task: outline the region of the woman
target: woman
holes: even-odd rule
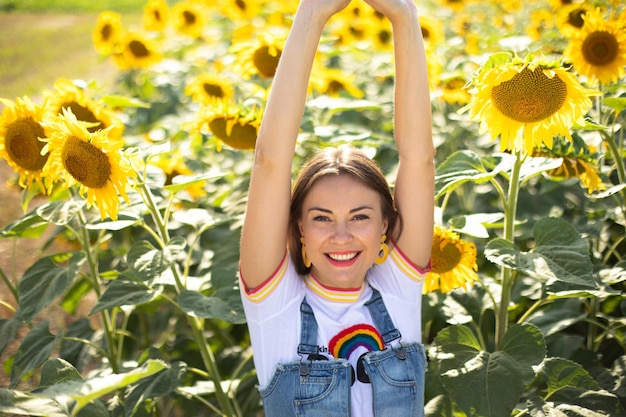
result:
[[[249,327],[265,412],[268,417],[305,416],[423,416],[425,356],[421,342],[421,279],[429,267],[433,231],[434,163],[427,70],[422,36],[414,0],[364,0],[389,19],[393,27],[395,64],[394,131],[399,160],[393,198],[379,168],[359,151],[351,148],[330,149],[318,154],[302,170],[291,194],[291,164],[304,108],[313,60],[326,22],[349,4],[350,0],[301,0],[281,57],[258,136],[241,243],[240,274],[244,306]]]

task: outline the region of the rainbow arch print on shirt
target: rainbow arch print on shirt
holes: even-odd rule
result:
[[[335,358],[349,358],[353,351],[359,347],[363,347],[370,351],[374,351],[383,350],[384,346],[382,337],[375,327],[368,324],[358,324],[345,329],[332,338],[329,343],[329,353]]]

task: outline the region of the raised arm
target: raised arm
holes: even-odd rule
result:
[[[395,140],[399,154],[399,165],[394,192],[395,204],[402,220],[402,229],[399,235],[395,233],[396,242],[406,256],[418,266],[424,267],[428,265],[431,252],[434,217],[434,162],[435,150],[432,140],[431,109],[425,48],[414,0],[367,0],[365,1],[391,21],[394,41],[395,77],[394,119]]]
[[[256,144],[254,164],[252,170],[247,207],[242,231],[240,267],[241,275],[247,288],[252,289],[263,283],[278,267],[286,252],[287,233],[289,216],[291,185],[291,164],[304,110],[310,73],[319,42],[325,25],[330,17],[347,6],[350,0],[302,0],[299,4],[273,82]]]

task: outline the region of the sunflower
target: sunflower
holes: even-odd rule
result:
[[[590,8],[582,4],[571,4],[555,10],[556,14],[556,24],[560,32],[564,37],[569,38],[576,33],[580,32],[584,24],[584,17]]]
[[[98,19],[92,33],[92,42],[93,40],[95,50],[102,55],[110,55],[115,51],[119,44],[122,35],[124,31],[121,19],[121,15],[117,13],[109,11],[105,11],[99,14]]]
[[[156,44],[149,38],[137,32],[129,32],[124,35],[120,42],[120,47],[116,54],[112,54],[113,60],[119,69],[125,70],[133,68],[147,68],[162,60],[162,55],[158,50]]]
[[[439,45],[445,41],[445,35],[444,31],[443,26],[440,20],[434,18],[426,15],[420,15],[419,20],[423,38],[426,43],[434,46]]]
[[[67,79],[61,78],[54,82],[53,91],[45,91],[44,96],[46,99],[46,108],[52,115],[61,115],[64,108],[70,109],[77,119],[84,122],[90,123],[89,131],[93,132],[100,129],[109,128],[110,130],[109,136],[121,137],[124,130],[124,126],[121,120],[110,110],[106,108],[102,102],[92,99],[87,95],[87,91],[72,81]]]
[[[473,243],[462,240],[457,233],[435,225],[434,231],[431,258],[431,270],[427,274],[424,281],[423,294],[438,290],[444,293],[446,293],[456,288],[462,287],[467,289],[467,285],[472,283],[478,280],[476,258],[476,248]]]
[[[15,103],[5,99],[0,99],[1,103],[5,106],[0,117],[0,157],[6,159],[8,163],[19,175],[19,185],[28,189],[35,181],[44,191],[41,175],[42,170],[49,156],[40,153],[45,144],[38,139],[45,136],[44,129],[42,122],[45,111],[45,106],[33,104],[29,97],[25,96],[22,99],[18,98]]]
[[[184,0],[175,4],[174,5],[171,10],[171,17],[173,26],[177,31],[179,33],[195,38],[201,37],[206,21],[205,11],[198,2],[191,0]]]
[[[185,161],[185,157],[178,151],[173,151],[175,152],[160,154],[149,160],[151,165],[160,168],[166,176],[164,185],[167,186],[172,184],[174,178],[181,175],[190,176],[195,173],[192,169],[188,167]],[[196,200],[206,194],[202,184],[197,183],[193,183],[184,189],[192,199]]]
[[[237,66],[241,75],[248,80],[252,75],[257,74],[262,78],[267,79],[271,79],[275,74],[282,52],[282,48],[285,41],[285,36],[272,33],[268,30],[258,35],[254,41],[248,42],[242,42],[235,44],[229,49],[229,53],[234,54]]]
[[[77,185],[81,196],[87,200],[88,207],[97,205],[102,220],[108,216],[113,220],[117,219],[119,200],[119,194],[128,202],[126,191],[129,178],[134,177],[134,172],[127,160],[122,157],[121,152],[124,143],[122,139],[109,136],[110,129],[102,129],[92,133],[87,128],[84,123],[79,121],[70,109],[64,108],[62,115],[47,120],[44,125],[47,138],[42,140],[46,143],[42,152],[49,152],[49,159],[42,172],[42,176],[50,180],[48,186],[50,191],[53,182],[62,181],[61,186],[69,188]]]
[[[222,100],[228,100],[232,98],[234,94],[234,90],[232,85],[222,77],[208,74],[203,74],[195,77],[185,88],[185,94],[191,96],[193,101],[206,105]]]
[[[607,84],[618,81],[625,73],[624,68],[626,64],[626,17],[604,20],[601,10],[597,8],[588,12],[584,16],[584,24],[581,30],[571,36],[569,43],[564,53],[564,57],[573,64],[574,68],[579,74],[587,76],[593,82],[597,81],[603,84]]]
[[[329,68],[319,65],[311,78],[311,86],[317,91],[322,94],[326,94],[332,97],[336,97],[345,92],[356,98],[362,98],[365,94],[354,83],[354,74],[352,73],[348,74],[336,68]]]
[[[545,144],[548,148],[552,148],[552,141],[555,136],[560,134],[571,140],[569,129],[586,114],[593,104],[588,96],[600,93],[583,88],[575,76],[558,62],[549,62],[535,58],[529,55],[524,61],[509,54],[496,54],[481,69],[472,82],[475,87],[471,101],[465,109],[469,108],[471,120],[480,121],[480,134],[490,131],[492,138],[501,137],[500,149],[531,154],[533,149]]]
[[[251,107],[247,107],[242,104],[236,105],[223,101],[214,106],[204,106],[200,111],[196,121],[187,125],[192,135],[201,133],[207,130],[211,133],[213,137],[218,139],[217,145],[217,150],[221,152],[221,142],[235,149],[246,150],[254,149],[259,129],[262,116],[262,110],[255,106]]]
[[[143,10],[142,25],[145,30],[152,31],[162,31],[167,25],[169,14],[169,7],[166,0],[148,0]]]
[[[466,104],[470,102],[471,96],[466,87],[467,81],[463,74],[453,74],[453,75],[446,77],[441,80],[442,97],[445,102],[452,104]]]
[[[533,151],[533,156],[548,158],[561,158],[563,162],[559,167],[548,171],[543,174],[556,180],[564,180],[572,178],[577,178],[582,186],[585,187],[590,194],[596,191],[604,191],[606,187],[598,173],[598,158],[599,156],[593,148],[588,146],[584,141],[579,139],[573,143],[564,141],[561,137],[557,137],[551,150],[545,148]]]

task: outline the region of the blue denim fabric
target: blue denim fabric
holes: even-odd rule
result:
[[[260,390],[266,417],[350,417],[350,392],[354,371],[350,363],[343,359],[329,360],[311,360],[317,353],[317,324],[312,310],[305,298],[301,305],[301,331],[298,352],[303,359],[283,364],[279,364],[268,386]],[[408,343],[376,352],[370,352],[364,355],[363,363],[373,390],[374,417],[424,417],[424,375],[426,368],[426,356],[422,345],[418,343]],[[374,288],[372,297],[366,304],[379,331],[383,337],[386,346],[401,337],[400,333],[395,327],[378,291]]]

